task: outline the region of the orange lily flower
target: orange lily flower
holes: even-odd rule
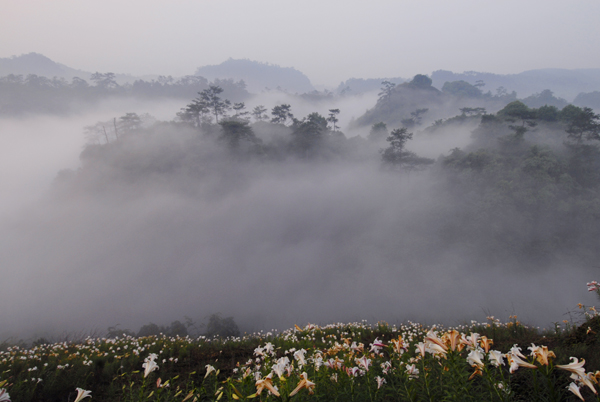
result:
[[[256,395],[260,395],[263,390],[265,388],[269,390],[272,394],[276,396],[280,396],[279,392],[275,389],[272,383],[272,377],[271,379],[272,374],[269,374],[268,376],[260,380],[256,381],[255,385],[257,389]]]
[[[310,394],[314,393],[313,389],[314,389],[315,385],[316,384],[307,379],[307,374],[308,373],[304,372],[301,374],[303,378],[299,383],[297,387],[289,394],[290,397],[294,395],[299,392],[302,388],[307,388]]]

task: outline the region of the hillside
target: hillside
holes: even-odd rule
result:
[[[72,80],[75,76],[88,81],[93,73],[72,68],[60,63],[58,63],[39,53],[31,52],[31,53],[5,58],[0,58],[0,77],[6,76],[12,74],[25,76],[32,74],[49,78],[57,77]],[[120,84],[128,83],[132,83],[138,78],[127,74],[115,74],[115,81]]]
[[[580,93],[600,90],[600,69],[556,69],[548,68],[525,71],[517,74],[509,74],[505,75],[490,73],[471,71],[459,73],[443,70],[434,71],[431,75],[434,86],[441,88],[447,82],[464,80],[472,85],[481,80],[485,83],[484,90],[496,94],[497,88],[502,87],[509,92],[516,91],[521,98],[550,89],[558,96],[571,101]]]
[[[266,88],[273,89],[280,88],[288,92],[295,93],[305,93],[315,90],[308,77],[301,72],[291,67],[281,67],[277,65],[262,63],[245,59],[230,59],[218,65],[209,65],[198,68],[195,74],[206,78],[210,80],[227,78],[237,80],[244,80],[250,92],[261,92]]]
[[[385,81],[391,82],[395,84],[400,84],[407,81],[405,78],[397,77],[392,78],[371,78],[367,79],[359,78],[351,78],[345,81],[341,82],[338,86],[336,90],[338,93],[343,94],[355,95],[364,93],[368,92],[377,91],[381,88],[381,83]]]

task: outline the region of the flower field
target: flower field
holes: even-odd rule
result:
[[[581,305],[587,312],[585,321],[578,326],[558,327],[551,333],[544,334],[519,322],[514,316],[505,324],[490,316],[486,323],[474,323],[456,328],[428,327],[415,323],[393,326],[383,323],[369,325],[364,322],[319,326],[310,324],[278,333],[262,332],[238,338],[220,339],[156,336],[138,338],[126,336],[109,339],[87,339],[81,342],[41,344],[28,348],[5,345],[0,355],[0,401],[165,401],[266,400],[279,401],[533,401],[600,400],[597,395],[600,364],[598,349],[600,318]]]

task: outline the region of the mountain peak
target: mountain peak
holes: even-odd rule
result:
[[[278,87],[289,92],[303,93],[313,91],[314,88],[306,75],[292,67],[282,67],[277,65],[244,59],[236,59],[230,58],[218,65],[209,65],[198,68],[195,74],[201,76],[210,80],[228,78],[238,80],[244,80],[247,85],[249,90],[253,92],[259,92],[267,88],[273,89]]]

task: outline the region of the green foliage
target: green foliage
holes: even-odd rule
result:
[[[477,107],[473,108],[469,107],[464,107],[466,108],[460,108],[460,111],[462,115],[466,115],[470,116],[475,115],[482,115],[486,114],[486,109],[482,107]]]
[[[503,109],[498,112],[498,116],[502,117],[509,121],[513,121],[521,120],[525,125],[525,122],[533,120],[536,118],[536,112],[520,101],[513,101],[506,105]]]
[[[217,123],[219,123],[219,116],[224,116],[231,107],[231,102],[227,99],[223,100],[219,95],[223,92],[222,88],[216,85],[210,85],[209,88],[199,93],[199,103],[209,109],[214,116]]]
[[[408,133],[407,128],[404,127],[399,129],[393,129],[387,139],[390,145],[381,151],[382,160],[385,165],[406,170],[415,170],[425,165],[432,164],[434,161],[430,159],[419,157],[413,152],[406,150],[405,146],[408,141],[412,139],[413,133]]]
[[[285,124],[289,119],[293,121],[294,117],[291,111],[291,106],[288,104],[283,104],[274,107],[271,112],[273,116],[271,122],[278,124]]]
[[[384,81],[380,84],[382,84],[381,92],[378,94],[379,98],[378,97],[378,102],[384,103],[390,101],[393,92],[396,85],[395,83],[388,81]]]
[[[303,158],[309,158],[319,153],[319,148],[323,143],[328,130],[327,125],[327,119],[317,113],[312,113],[302,120],[295,120],[293,126],[292,139],[290,146],[293,153]]]
[[[600,141],[600,115],[596,114],[591,108],[585,107],[583,108],[569,108],[568,112],[563,114],[563,120],[567,122],[566,132],[568,133],[568,138],[574,141],[578,144],[581,144],[584,140],[591,141],[593,140]]]
[[[118,85],[115,80],[115,73],[101,73],[97,72],[92,74],[90,78],[96,85],[98,87],[103,89],[107,89],[116,88]]]
[[[337,116],[340,112],[340,110],[338,109],[330,109],[329,111],[329,115],[327,119],[328,122],[332,123],[332,129],[333,131],[337,131],[338,128],[337,125],[336,125],[339,120],[337,117]]]
[[[268,116],[265,112],[268,110],[262,105],[258,105],[253,109],[251,113],[254,118],[255,118],[255,121],[260,121],[267,120]]]
[[[386,139],[389,135],[389,134],[386,123],[380,122],[378,123],[377,123],[372,126],[370,131],[368,137],[369,140],[375,142],[380,142]]]
[[[255,135],[252,129],[247,121],[233,120],[225,120],[218,123],[221,127],[221,133],[219,139],[225,142],[230,150],[237,152],[260,152],[260,147],[262,143]]]
[[[408,85],[417,88],[426,89],[431,87],[432,85],[432,79],[425,75],[419,74],[418,74],[414,76],[414,77],[409,83]]]
[[[546,105],[539,107],[537,110],[537,118],[542,121],[550,122],[554,122],[558,121],[559,117],[559,110],[556,106],[550,105]]]
[[[454,96],[460,97],[473,98],[479,98],[483,95],[481,90],[476,86],[472,85],[465,81],[461,80],[459,81],[445,82],[442,88],[442,92],[450,94]]]

